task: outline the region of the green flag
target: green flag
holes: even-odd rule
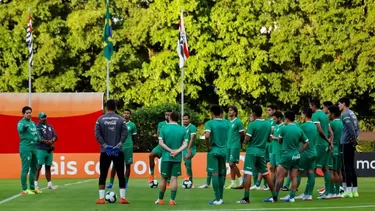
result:
[[[112,32],[111,19],[109,11],[109,4],[107,4],[106,7],[105,23],[104,34],[104,55],[109,61],[113,53],[113,49],[112,36]]]

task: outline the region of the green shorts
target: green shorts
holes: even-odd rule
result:
[[[188,150],[186,148],[182,153],[184,154],[182,154],[184,162],[186,163],[187,162],[191,162],[191,159],[195,156],[196,152],[196,148],[194,148],[190,151],[192,151],[192,153],[189,157],[189,159],[186,159],[186,158],[188,154]]]
[[[240,153],[241,149],[239,148],[228,148],[227,151],[227,162],[230,163],[234,163],[238,164],[240,159]]]
[[[37,152],[37,156],[38,164],[41,165],[51,166],[52,165],[53,157],[53,152],[49,152],[46,150],[39,150],[38,148]]]
[[[281,157],[281,152],[274,154],[271,153],[270,156],[270,165],[273,167],[277,167],[279,164]]]
[[[272,144],[271,142],[267,142],[265,152],[265,157],[264,157],[266,161],[266,162],[270,162],[270,155],[272,152]]]
[[[298,169],[300,172],[309,171],[315,171],[316,165],[316,156],[311,156],[302,154],[298,165]]]
[[[167,161],[163,162],[162,160],[161,165],[161,176],[165,178],[169,178],[169,177],[173,176],[177,177],[181,175],[181,162],[171,162]]]
[[[211,151],[207,153],[207,172],[210,173],[217,173],[221,175],[226,175],[226,162],[225,148],[222,153],[218,150],[216,150],[212,149]]]
[[[254,173],[255,171],[264,175],[268,174],[268,169],[267,167],[265,158],[262,156],[257,155],[253,154],[247,154],[245,155],[244,170],[244,174],[248,174],[253,175],[253,171]]]
[[[328,152],[327,149],[329,148],[323,145],[318,145],[316,148],[317,152],[316,167],[317,168],[323,169],[326,168],[332,169],[332,152]]]
[[[158,158],[161,158],[163,153],[163,148],[159,145],[158,145],[152,150],[153,151],[151,152],[156,154]]]
[[[133,163],[133,148],[123,148],[122,150],[124,154],[124,160],[126,165],[134,164]]]
[[[282,154],[282,156],[279,165],[283,166],[286,170],[298,169],[300,158],[300,154],[293,154],[295,155],[289,154]]]
[[[339,153],[335,155],[333,155],[333,165],[332,167],[333,171],[340,171],[342,168],[342,157],[340,153]]]

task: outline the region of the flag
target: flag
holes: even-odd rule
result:
[[[187,41],[184,24],[183,15],[183,11],[181,11],[180,21],[179,28],[179,38],[177,44],[177,51],[180,59],[179,66],[181,68],[185,67],[184,66],[184,61],[189,58],[189,54]]]
[[[27,29],[26,38],[26,43],[28,48],[29,54],[29,66],[33,67],[33,49],[32,32],[32,17],[30,12],[29,10],[28,17]]]
[[[109,5],[107,2],[106,7],[105,23],[104,32],[104,55],[109,61],[113,54],[113,50],[112,33],[112,27],[111,25],[112,23],[109,11]]]

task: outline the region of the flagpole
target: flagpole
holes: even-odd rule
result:
[[[28,85],[28,89],[29,93],[28,94],[28,101],[29,107],[32,107],[32,101],[31,92],[32,86],[31,77],[31,73],[32,69],[30,61],[28,63],[28,71],[29,69],[28,76],[28,80],[29,78]],[[28,15],[30,15],[30,8],[28,8]],[[32,39],[32,33],[31,35],[31,41]],[[29,53],[29,58],[30,56],[30,51]]]
[[[184,67],[180,68],[181,72],[181,123],[183,127],[183,123],[184,107],[184,68],[182,68]]]
[[[107,60],[106,64],[107,68],[106,69],[107,74],[106,81],[106,85],[107,83],[106,88],[107,86],[106,91],[106,96],[108,101],[110,99],[109,96],[110,83],[109,74],[109,61],[107,58],[106,62]]]

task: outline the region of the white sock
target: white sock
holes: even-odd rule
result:
[[[353,187],[353,191],[354,193],[358,192],[358,188],[357,187]]]
[[[347,186],[346,182],[344,182],[342,183],[344,190],[345,188],[346,190]]]
[[[352,187],[348,187],[348,191],[350,194],[353,190],[353,188]]]
[[[345,190],[345,192],[349,192],[349,187],[346,187]]]
[[[50,182],[52,181],[48,182],[48,187],[52,187],[52,182]]]
[[[235,186],[233,185],[235,185],[235,180],[231,180],[231,185]]]
[[[105,190],[99,190],[99,197],[100,199],[104,198],[105,192]]]
[[[243,177],[239,177],[238,179],[239,181],[239,185],[242,185],[243,183]]]
[[[121,198],[125,198],[126,194],[126,189],[120,189],[120,196]]]
[[[34,181],[35,188],[36,187],[38,187],[38,181]]]

